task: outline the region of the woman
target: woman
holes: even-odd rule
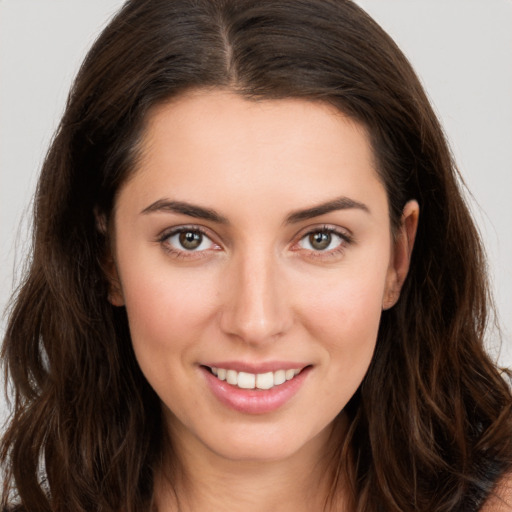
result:
[[[485,353],[483,340],[489,303],[481,244],[461,196],[454,167],[439,124],[410,65],[389,37],[359,8],[347,1],[139,0],[128,2],[101,35],[84,62],[42,172],[37,193],[33,260],[10,317],[3,351],[15,392],[15,411],[1,447],[5,475],[3,507],[30,511],[257,510],[449,511],[506,510],[512,460],[512,401],[509,387]]]

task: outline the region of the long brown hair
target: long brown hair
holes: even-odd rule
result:
[[[4,473],[3,508],[17,502],[24,511],[149,511],[155,472],[166,446],[159,401],[135,361],[124,309],[111,306],[103,266],[109,239],[97,225],[98,217],[109,219],[119,187],[132,172],[146,115],[151,107],[190,88],[225,87],[249,99],[303,98],[332,104],[367,127],[388,197],[392,225],[397,226],[406,200],[416,198],[422,211],[410,270],[397,305],[383,314],[375,354],[365,379],[345,410],[351,423],[333,456],[331,506],[342,486],[351,493],[354,511],[476,511],[512,462],[512,398],[507,384],[482,347],[490,303],[482,246],[460,191],[458,176],[439,123],[410,64],[387,34],[355,4],[344,0],[129,0],[96,41],[84,62],[70,94],[66,110],[43,166],[35,201],[33,247],[29,270],[14,299],[3,347],[3,356],[13,389],[13,413],[0,452]]]

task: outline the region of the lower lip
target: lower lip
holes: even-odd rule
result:
[[[225,405],[239,412],[250,414],[263,414],[273,412],[285,405],[297,393],[304,382],[312,367],[307,367],[292,379],[272,388],[268,390],[248,389],[242,389],[222,381],[212,374],[208,369],[201,367],[201,369],[211,390],[218,400]]]

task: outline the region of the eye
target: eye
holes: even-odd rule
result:
[[[209,249],[213,249],[218,247],[209,237],[200,230],[189,228],[183,228],[163,236],[161,241],[165,244],[168,249],[175,252],[201,252]]]
[[[349,242],[348,237],[341,234],[332,229],[325,228],[319,230],[311,231],[301,238],[298,244],[300,248],[317,252],[327,252],[335,250],[339,248],[344,244]]]

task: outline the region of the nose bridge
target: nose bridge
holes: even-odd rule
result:
[[[262,247],[256,248],[252,247],[236,256],[230,264],[229,288],[222,312],[222,327],[225,332],[239,337],[249,343],[261,343],[272,340],[287,330],[291,316],[286,298],[286,291],[281,279],[276,255],[272,251]]]

